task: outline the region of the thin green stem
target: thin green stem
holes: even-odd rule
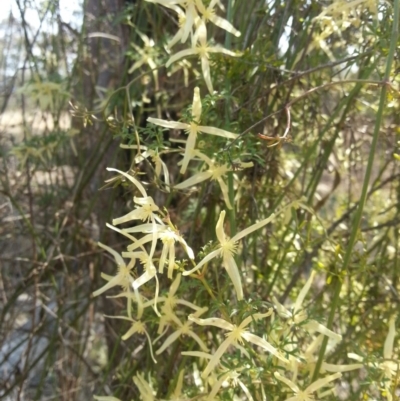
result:
[[[365,174],[362,188],[361,195],[352,226],[351,235],[346,250],[343,261],[343,265],[336,280],[333,300],[327,324],[328,329],[332,329],[335,314],[339,307],[339,302],[342,285],[341,273],[347,272],[350,264],[353,248],[358,236],[360,223],[363,215],[363,211],[365,204],[375,156],[379,134],[383,119],[383,114],[386,102],[386,98],[390,75],[395,54],[398,37],[399,9],[399,4],[400,0],[394,0],[393,4],[394,10],[392,32],[390,40],[390,46],[387,58],[384,80],[387,84],[382,86],[380,98],[372,140]],[[328,338],[325,336],[322,343],[318,359],[313,375],[312,382],[317,379],[323,360],[326,349]]]

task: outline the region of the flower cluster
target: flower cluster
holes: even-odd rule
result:
[[[289,200],[285,206],[277,207],[254,223],[236,230],[232,222],[240,209],[233,192],[239,188],[237,170],[254,167],[252,162],[226,163],[219,153],[202,149],[197,140],[201,136],[211,142],[214,137],[221,137],[228,141],[238,139],[238,134],[208,125],[204,116],[199,87],[195,87],[190,115],[183,122],[151,117],[146,120],[151,124],[172,130],[184,130],[188,139],[179,142],[180,149],[145,147],[141,143],[121,146],[138,151],[132,163],[138,169],[127,172],[109,168],[133,189],[133,210],[114,219],[108,227],[124,236],[129,242],[123,252],[119,253],[104,244],[98,245],[112,256],[118,267],[116,275],[100,274],[106,283],[92,294],[98,296],[119,286],[120,292],[111,296],[126,299],[126,314],[106,317],[128,321],[130,325],[121,338],[126,342],[134,336],[145,336],[152,361],[157,368],[164,357],[170,360],[173,389],[164,389],[155,379],[163,375],[136,371],[133,380],[143,401],[161,400],[160,392],[170,400],[205,400],[234,399],[286,401],[313,401],[336,393],[335,385],[344,380],[342,373],[360,369],[378,369],[381,373],[380,387],[388,401],[392,401],[399,374],[399,363],[394,352],[395,316],[390,319],[382,360],[373,363],[353,352],[346,355],[358,363],[346,363],[345,359],[333,364],[329,359],[342,341],[346,328],[338,325],[334,328],[313,314],[312,305],[304,305],[319,272],[312,269],[298,295],[289,301],[278,299],[280,295],[269,290],[268,299],[257,299],[257,290],[251,291],[246,283],[257,283],[250,276],[248,263],[242,257],[250,239],[257,232],[256,249],[263,237],[262,231],[274,222],[282,222],[281,218],[296,216],[300,209],[310,216],[316,216],[313,208],[301,200]],[[212,23],[238,37],[240,33],[225,19],[216,14],[215,7],[223,8],[218,0],[145,0],[166,7],[177,14],[180,28],[167,45],[168,52],[179,42],[184,44],[190,39],[191,46],[172,55],[166,63],[167,67],[181,59],[195,55],[200,58],[204,80],[210,94],[214,91],[211,79],[210,53],[221,53],[235,57],[240,54],[210,43],[207,33],[207,24]],[[162,189],[171,198],[185,190],[189,197],[196,186],[209,180],[215,181],[222,195],[212,215],[214,223],[206,230],[215,234],[215,241],[193,246],[175,225],[167,209],[154,200],[148,187],[136,172],[144,161],[151,161],[156,179],[164,178]],[[156,66],[151,54],[154,41],[141,34],[147,52],[135,47],[142,58],[130,68],[131,73],[147,62],[157,79]],[[180,173],[190,175],[177,184],[163,157],[172,152],[178,152],[184,156],[179,163]],[[265,395],[265,384],[274,387],[279,396]],[[113,396],[96,396],[100,401],[119,401]],[[197,163],[198,170],[191,175],[190,163]],[[269,280],[261,277],[261,284]],[[271,205],[262,205],[264,210]]]

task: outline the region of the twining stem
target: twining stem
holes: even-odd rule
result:
[[[393,4],[394,10],[392,32],[390,40],[390,45],[389,52],[387,57],[385,73],[383,83],[381,90],[379,105],[376,117],[376,121],[365,174],[360,198],[352,226],[352,230],[343,261],[343,265],[339,273],[338,278],[335,283],[335,290],[331,308],[327,324],[328,329],[332,329],[334,317],[336,312],[339,307],[339,301],[342,284],[341,273],[346,272],[350,264],[353,248],[357,238],[365,204],[377,145],[381,124],[382,126],[383,114],[386,101],[387,91],[390,86],[389,81],[396,49],[398,37],[399,5],[400,0],[394,0]],[[325,336],[322,343],[317,363],[313,374],[312,383],[317,379],[322,364],[328,340],[328,337]]]

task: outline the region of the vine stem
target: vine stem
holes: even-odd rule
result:
[[[394,10],[392,31],[390,39],[390,46],[387,58],[384,78],[381,90],[379,105],[376,118],[371,146],[369,155],[360,198],[353,222],[351,234],[343,260],[343,264],[335,281],[334,297],[333,298],[327,324],[328,329],[332,329],[335,314],[339,307],[340,294],[342,286],[342,273],[346,272],[350,264],[353,248],[357,238],[365,204],[374,161],[379,134],[382,123],[384,109],[386,101],[387,90],[391,86],[389,81],[396,49],[398,37],[399,11],[399,4],[400,0],[394,0],[393,5]],[[316,366],[313,375],[312,382],[314,382],[318,377],[326,349],[328,338],[325,336],[322,342]]]

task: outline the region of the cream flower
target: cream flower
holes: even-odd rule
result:
[[[193,303],[183,299],[176,297],[176,293],[179,287],[181,280],[181,274],[177,274],[176,278],[170,286],[169,289],[168,295],[165,297],[162,296],[158,298],[158,302],[162,302],[166,305],[173,311],[177,305],[181,305],[186,306],[198,312],[201,308],[197,305]],[[144,306],[145,307],[149,304],[145,303]]]
[[[393,400],[392,392],[394,391],[391,388],[393,380],[398,377],[400,366],[400,361],[395,359],[395,355],[393,351],[394,343],[394,339],[396,335],[395,320],[395,315],[389,321],[389,328],[387,336],[385,340],[383,352],[383,356],[384,360],[379,363],[373,363],[375,362],[365,364],[368,366],[377,368],[383,371],[383,373],[385,380],[383,380],[383,386],[385,390],[387,399],[389,401]],[[349,353],[348,357],[356,360],[364,363],[364,359],[360,356],[354,353]]]
[[[179,231],[168,226],[156,224],[144,224],[139,226],[120,230],[126,233],[143,232],[149,232],[149,234],[136,241],[132,244],[128,246],[128,251],[132,251],[144,245],[145,243],[159,239],[163,242],[163,247],[159,263],[159,273],[163,273],[164,266],[168,258],[168,278],[173,279],[173,271],[175,267],[175,243],[178,242],[182,244],[189,258],[194,260],[194,254],[192,249],[188,245],[184,239],[179,233]],[[130,253],[126,251],[125,256],[129,257]]]
[[[190,320],[202,326],[214,326],[229,331],[229,333],[225,334],[226,338],[215,352],[202,374],[203,379],[206,378],[219,362],[222,356],[230,345],[236,346],[237,343],[241,343],[245,340],[254,344],[266,350],[284,363],[290,363],[280,352],[264,339],[247,331],[246,328],[252,321],[270,316],[273,312],[272,307],[268,312],[263,314],[259,313],[255,314],[244,319],[239,326],[237,326],[222,319],[218,318],[199,319],[193,315],[189,315],[189,320]]]
[[[128,339],[133,335],[137,333],[140,334],[145,334],[148,340],[149,348],[151,356],[152,359],[154,363],[157,363],[156,359],[154,358],[151,340],[149,333],[147,332],[145,324],[140,320],[135,320],[135,319],[123,316],[107,316],[105,317],[113,318],[130,321],[132,323],[131,328],[120,338],[124,341]]]
[[[239,379],[240,375],[239,371],[233,370],[228,371],[224,373],[225,374],[220,375],[213,385],[211,390],[206,399],[206,401],[214,401],[216,396],[220,389],[222,385],[229,385],[233,387],[240,386],[246,395],[249,401],[254,401],[253,397],[252,397],[250,392],[246,385]]]
[[[155,75],[155,79],[157,82],[157,66],[153,59],[153,54],[152,56],[154,45],[155,45],[154,41],[138,30],[135,31],[142,40],[144,44],[144,48],[143,49],[136,45],[135,43],[131,42],[131,46],[135,49],[137,55],[139,56],[137,61],[132,65],[128,72],[130,74],[139,68],[144,64],[148,64],[152,71]]]
[[[202,261],[189,271],[185,271],[182,275],[190,275],[199,269],[204,265],[216,257],[223,257],[223,265],[227,272],[234,286],[238,300],[243,300],[243,290],[239,270],[234,258],[237,251],[238,241],[248,235],[266,225],[275,219],[276,215],[272,214],[267,218],[257,223],[238,233],[230,239],[226,236],[223,227],[226,211],[221,211],[216,227],[216,235],[220,244],[220,246],[205,257]]]
[[[275,372],[274,375],[277,379],[284,383],[291,388],[295,395],[286,399],[285,401],[315,401],[316,397],[312,394],[321,388],[326,386],[332,381],[343,376],[340,372],[334,374],[318,380],[309,385],[305,390],[301,390],[294,382],[288,379],[277,372]]]
[[[175,314],[170,314],[170,317],[177,327],[177,329],[166,339],[161,347],[156,351],[156,355],[158,355],[165,351],[168,347],[180,337],[184,335],[187,335],[193,338],[204,352],[208,352],[208,348],[201,339],[191,328],[193,324],[193,320],[190,319],[183,323],[181,321]],[[189,315],[192,316],[198,317],[205,313],[208,309],[207,307],[204,307],[194,313],[194,315]]]
[[[202,108],[200,96],[200,90],[197,86],[194,90],[194,94],[192,108],[192,120],[190,123],[186,123],[170,121],[154,118],[148,118],[148,122],[167,128],[185,130],[188,134],[184,156],[182,161],[181,174],[185,173],[189,162],[193,155],[193,150],[194,150],[198,133],[205,133],[231,139],[235,139],[238,135],[218,128],[205,126],[200,126]]]
[[[212,0],[207,8],[203,4],[202,0],[196,0],[196,4],[199,11],[202,15],[202,19],[206,22],[209,21],[213,23],[217,26],[223,29],[237,37],[241,36],[241,33],[233,27],[231,23],[225,19],[220,17],[215,14],[215,7],[219,0]]]
[[[143,374],[139,373],[137,375],[133,377],[133,380],[136,386],[138,387],[141,398],[142,401],[155,401],[155,393],[151,386],[149,384],[144,378]]]
[[[189,49],[182,50],[170,57],[166,64],[167,69],[171,64],[181,59],[192,55],[196,55],[200,58],[203,75],[205,81],[208,89],[211,94],[214,92],[212,83],[211,78],[209,58],[210,53],[221,53],[229,56],[236,57],[240,57],[241,53],[234,52],[227,49],[219,45],[213,46],[208,45],[207,40],[207,30],[204,22],[201,22],[198,27],[194,35],[193,41],[196,46]]]
[[[180,39],[182,43],[186,42],[189,35],[195,22],[198,18],[198,15],[196,7],[197,0],[145,0],[152,3],[156,3],[173,10],[178,13],[180,29],[178,32],[179,34],[179,39],[173,38],[174,43],[168,45],[169,48]],[[182,7],[185,11],[179,8],[178,5]]]
[[[161,222],[161,219],[154,213],[159,211],[159,207],[155,203],[151,196],[146,197],[134,197],[134,201],[137,205],[135,209],[127,214],[121,217],[113,219],[112,225],[117,225],[133,220],[140,220],[144,221],[151,220],[151,221],[156,220]]]
[[[220,186],[223,197],[225,202],[228,209],[233,209],[229,198],[229,194],[227,185],[224,181],[222,177],[226,175],[229,172],[233,171],[232,167],[226,164],[222,165],[218,165],[213,162],[209,157],[199,151],[195,149],[193,150],[193,154],[208,164],[209,168],[205,171],[197,173],[188,179],[173,187],[177,189],[182,189],[190,187],[195,185],[201,182],[209,179],[216,180]],[[247,163],[240,163],[240,168],[248,168],[253,166],[252,162]]]
[[[299,325],[311,333],[316,331],[329,337],[336,341],[341,341],[342,336],[333,332],[326,327],[314,320],[310,320],[306,321],[308,317],[306,310],[302,308],[303,302],[310,288],[316,274],[316,272],[312,271],[310,276],[306,283],[300,292],[297,298],[295,303],[291,309],[286,309],[283,305],[279,303],[275,296],[271,297],[279,316],[289,321],[289,325]],[[302,322],[307,321],[304,323]]]
[[[154,164],[155,168],[155,173],[158,178],[162,175],[160,174],[163,173],[165,181],[167,191],[170,192],[170,184],[169,173],[168,168],[164,161],[160,157],[163,152],[159,152],[158,150],[148,149],[146,146],[140,145],[140,150],[143,152],[139,154],[134,158],[135,163],[137,164],[143,161],[149,157]],[[138,145],[129,145],[121,144],[120,147],[124,149],[138,149]]]
[[[136,261],[136,257],[131,257],[129,264],[126,264],[124,260],[121,255],[111,248],[101,243],[98,243],[98,247],[99,246],[107,251],[112,254],[117,264],[118,268],[118,273],[114,276],[110,276],[103,273],[102,272],[101,276],[108,281],[104,286],[92,293],[94,297],[95,297],[101,294],[111,288],[115,286],[120,286],[126,291],[130,290],[131,285],[134,280],[132,274],[132,269],[134,268]]]

